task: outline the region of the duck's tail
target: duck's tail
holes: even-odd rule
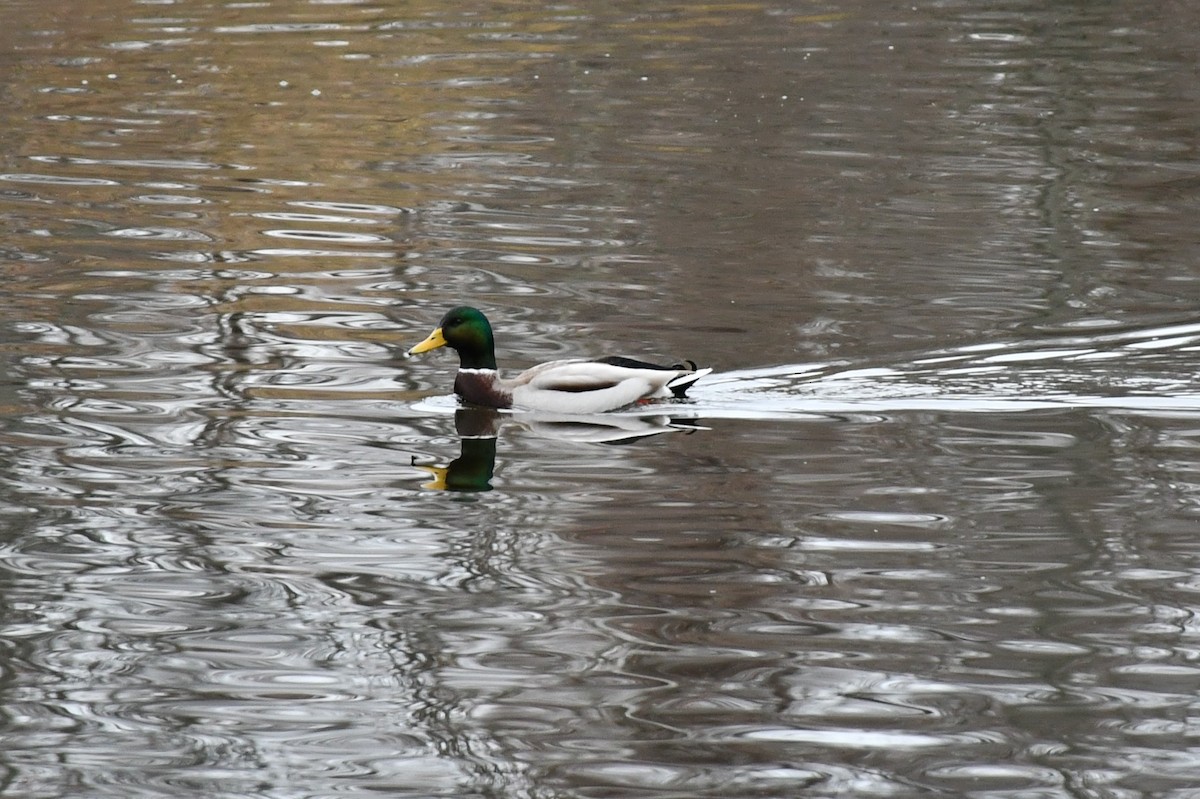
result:
[[[712,368],[698,369],[696,363],[690,360],[668,366],[661,365],[622,356],[609,356],[595,360],[596,362],[626,368],[682,372],[669,380],[665,385],[677,399],[685,397],[687,389],[691,387],[697,380],[712,372]]]
[[[667,383],[666,386],[676,398],[681,398],[686,396],[686,391],[701,378],[711,373],[714,369],[710,368],[696,369],[695,364],[689,361],[688,363],[693,371],[677,376]]]

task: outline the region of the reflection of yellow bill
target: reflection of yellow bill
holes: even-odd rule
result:
[[[426,466],[416,465],[415,468],[428,472],[434,479],[429,482],[423,483],[421,487],[430,490],[444,491],[449,489],[447,478],[449,470],[447,467]]]
[[[409,355],[419,354],[445,346],[447,342],[440,327],[431,332],[426,339],[413,347],[408,352]]]

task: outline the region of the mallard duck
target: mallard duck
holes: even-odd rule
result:
[[[476,308],[461,305],[448,311],[430,336],[407,351],[409,356],[448,346],[458,352],[460,363],[454,386],[455,393],[468,403],[495,408],[512,408],[567,414],[595,414],[620,408],[644,399],[682,397],[690,386],[712,369],[697,369],[693,362],[666,366],[616,356],[593,360],[576,359],[551,361],[533,367],[510,379],[501,379],[497,369],[492,328],[484,314]]]

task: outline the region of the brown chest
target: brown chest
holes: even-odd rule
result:
[[[512,406],[512,395],[501,386],[496,371],[488,369],[460,369],[457,374],[454,386],[455,393],[468,403],[496,408],[508,408]]]

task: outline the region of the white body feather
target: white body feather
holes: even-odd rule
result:
[[[592,414],[618,409],[644,399],[669,398],[673,396],[671,386],[689,384],[712,371],[708,369],[693,371],[689,369],[645,369],[584,360],[562,360],[544,363],[531,368],[507,381],[496,376],[499,389],[511,394],[513,407],[557,413]]]

